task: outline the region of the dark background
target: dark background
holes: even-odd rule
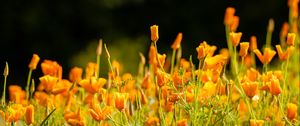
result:
[[[103,38],[107,44],[113,56],[124,64],[124,71],[136,72],[138,60],[138,52],[142,52],[147,56],[148,48],[150,44],[149,35],[149,27],[154,24],[159,25],[159,30],[160,38],[158,44],[160,53],[170,53],[170,46],[178,32],[183,32],[183,56],[187,58],[191,53],[195,58],[196,53],[195,48],[204,40],[211,44],[215,44],[220,48],[226,46],[224,25],[223,20],[225,9],[230,6],[236,8],[236,15],[240,17],[240,24],[238,30],[244,33],[241,41],[249,41],[250,35],[257,35],[259,45],[265,42],[266,29],[268,21],[272,17],[275,21],[275,30],[272,40],[273,44],[279,41],[278,36],[282,23],[288,19],[288,13],[287,0],[207,0],[203,1],[197,0],[97,0],[75,0],[71,1],[61,0],[35,0],[31,1],[19,0],[1,0],[0,3],[0,67],[1,73],[4,68],[5,61],[9,62],[10,70],[10,74],[8,78],[8,84],[14,84],[25,85],[28,72],[28,65],[33,53],[37,53],[41,58],[41,62],[45,59],[50,59],[55,60],[63,66],[64,72],[64,78],[67,78],[68,71],[74,65],[83,67],[89,61],[95,60],[95,49],[99,38]],[[32,74],[36,81],[41,74],[40,64],[37,70]],[[105,55],[103,55],[101,61],[103,65],[101,69],[106,69]],[[106,71],[102,71],[102,75],[105,76]],[[2,76],[0,81],[3,82]]]

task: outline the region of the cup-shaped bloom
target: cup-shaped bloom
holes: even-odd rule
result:
[[[115,96],[115,106],[118,110],[123,111],[125,110],[126,103],[128,99],[128,93],[121,93],[117,92]]]
[[[172,49],[176,49],[180,48],[180,46],[182,39],[182,35],[183,37],[182,33],[178,33],[178,34],[171,47]]]
[[[247,55],[249,47],[249,42],[243,42],[241,43],[240,44],[240,49],[239,53],[241,57],[245,57]]]
[[[244,82],[242,85],[243,90],[244,90],[246,95],[250,98],[254,97],[258,92],[258,82]]]
[[[231,32],[230,35],[231,42],[234,47],[238,46],[239,43],[241,38],[242,34],[241,32],[235,33],[236,32]]]
[[[293,120],[297,118],[297,114],[298,106],[297,105],[292,103],[288,103],[287,106],[287,118],[291,120]]]
[[[30,68],[28,69],[35,70],[40,59],[40,58],[37,54],[33,54],[32,58],[28,66]]]
[[[76,67],[75,67],[71,69],[69,75],[69,80],[74,83],[74,82],[79,83],[82,78],[82,74],[83,72],[82,68]]]
[[[157,41],[159,38],[158,30],[158,26],[157,25],[153,25],[150,27],[151,35],[151,39],[153,42],[157,42]]]
[[[262,55],[262,53],[257,49],[254,50],[254,52],[262,63],[265,64],[269,64],[274,56],[275,56],[276,52],[275,51],[270,49],[271,48],[265,48],[264,51],[264,55]]]

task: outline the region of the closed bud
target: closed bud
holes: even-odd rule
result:
[[[150,27],[151,35],[151,39],[153,42],[157,42],[157,41],[159,38],[158,30],[158,26],[157,25],[153,25]]]
[[[40,59],[40,58],[37,54],[33,54],[33,56],[31,60],[31,61],[28,66],[30,68],[28,69],[35,70]]]

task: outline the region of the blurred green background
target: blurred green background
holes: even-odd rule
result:
[[[41,58],[41,62],[45,59],[55,60],[63,66],[64,72],[64,78],[68,78],[69,69],[73,66],[79,66],[83,67],[90,61],[96,61],[95,52],[99,38],[103,38],[109,49],[111,51],[112,59],[120,61],[123,64],[124,72],[131,72],[136,73],[136,69],[138,65],[139,57],[138,52],[142,52],[146,57],[150,43],[149,34],[149,27],[153,24],[159,25],[159,30],[160,38],[158,44],[160,53],[170,53],[170,46],[178,32],[183,32],[183,57],[187,57],[190,55],[196,55],[195,48],[204,40],[210,44],[214,44],[221,48],[226,46],[223,21],[223,17],[226,7],[230,6],[236,8],[236,15],[240,17],[240,24],[238,30],[244,33],[241,41],[249,41],[250,35],[256,35],[260,46],[265,41],[266,29],[268,21],[272,17],[275,21],[275,31],[271,42],[278,43],[278,39],[279,31],[283,22],[287,20],[288,13],[287,0],[208,0],[204,1],[190,0],[75,0],[71,1],[61,0],[35,0],[31,1],[19,0],[2,0],[0,3],[0,40],[1,44],[0,53],[0,69],[4,69],[5,61],[8,61],[10,68],[10,74],[8,80],[9,84],[16,83],[24,86],[26,81],[28,70],[27,66],[31,58],[33,53],[37,53]],[[102,76],[105,76],[107,65],[104,54],[102,57]],[[40,65],[33,75],[36,79],[41,75]]]

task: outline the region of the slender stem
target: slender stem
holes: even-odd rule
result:
[[[171,62],[171,75],[173,75],[174,65],[176,52],[176,49],[173,49],[172,57]]]
[[[212,115],[213,109],[212,107],[210,110],[210,111],[206,124],[206,126],[208,126],[210,122],[211,119],[210,119]]]
[[[281,102],[279,98],[279,96],[274,97],[277,99],[279,106],[281,114],[283,115],[285,120],[286,120],[288,124],[292,126],[293,125],[288,119],[284,113],[283,110]]]
[[[156,42],[153,42],[155,47],[156,53],[156,57],[157,61],[159,64],[159,65],[163,72],[165,72],[163,67],[160,61],[158,56],[158,52]]]
[[[100,73],[100,58],[101,60],[100,55],[97,55],[97,62],[98,70],[95,75],[97,79],[98,77],[99,79]]]
[[[4,107],[6,100],[6,86],[7,80],[7,76],[4,76],[4,85],[2,97],[2,104]]]
[[[27,81],[26,92],[26,100],[29,100],[29,93],[30,95],[29,90],[30,83],[32,72],[34,70],[30,69],[28,75]]]
[[[266,37],[266,47],[271,47],[271,44],[272,32],[268,31]]]

